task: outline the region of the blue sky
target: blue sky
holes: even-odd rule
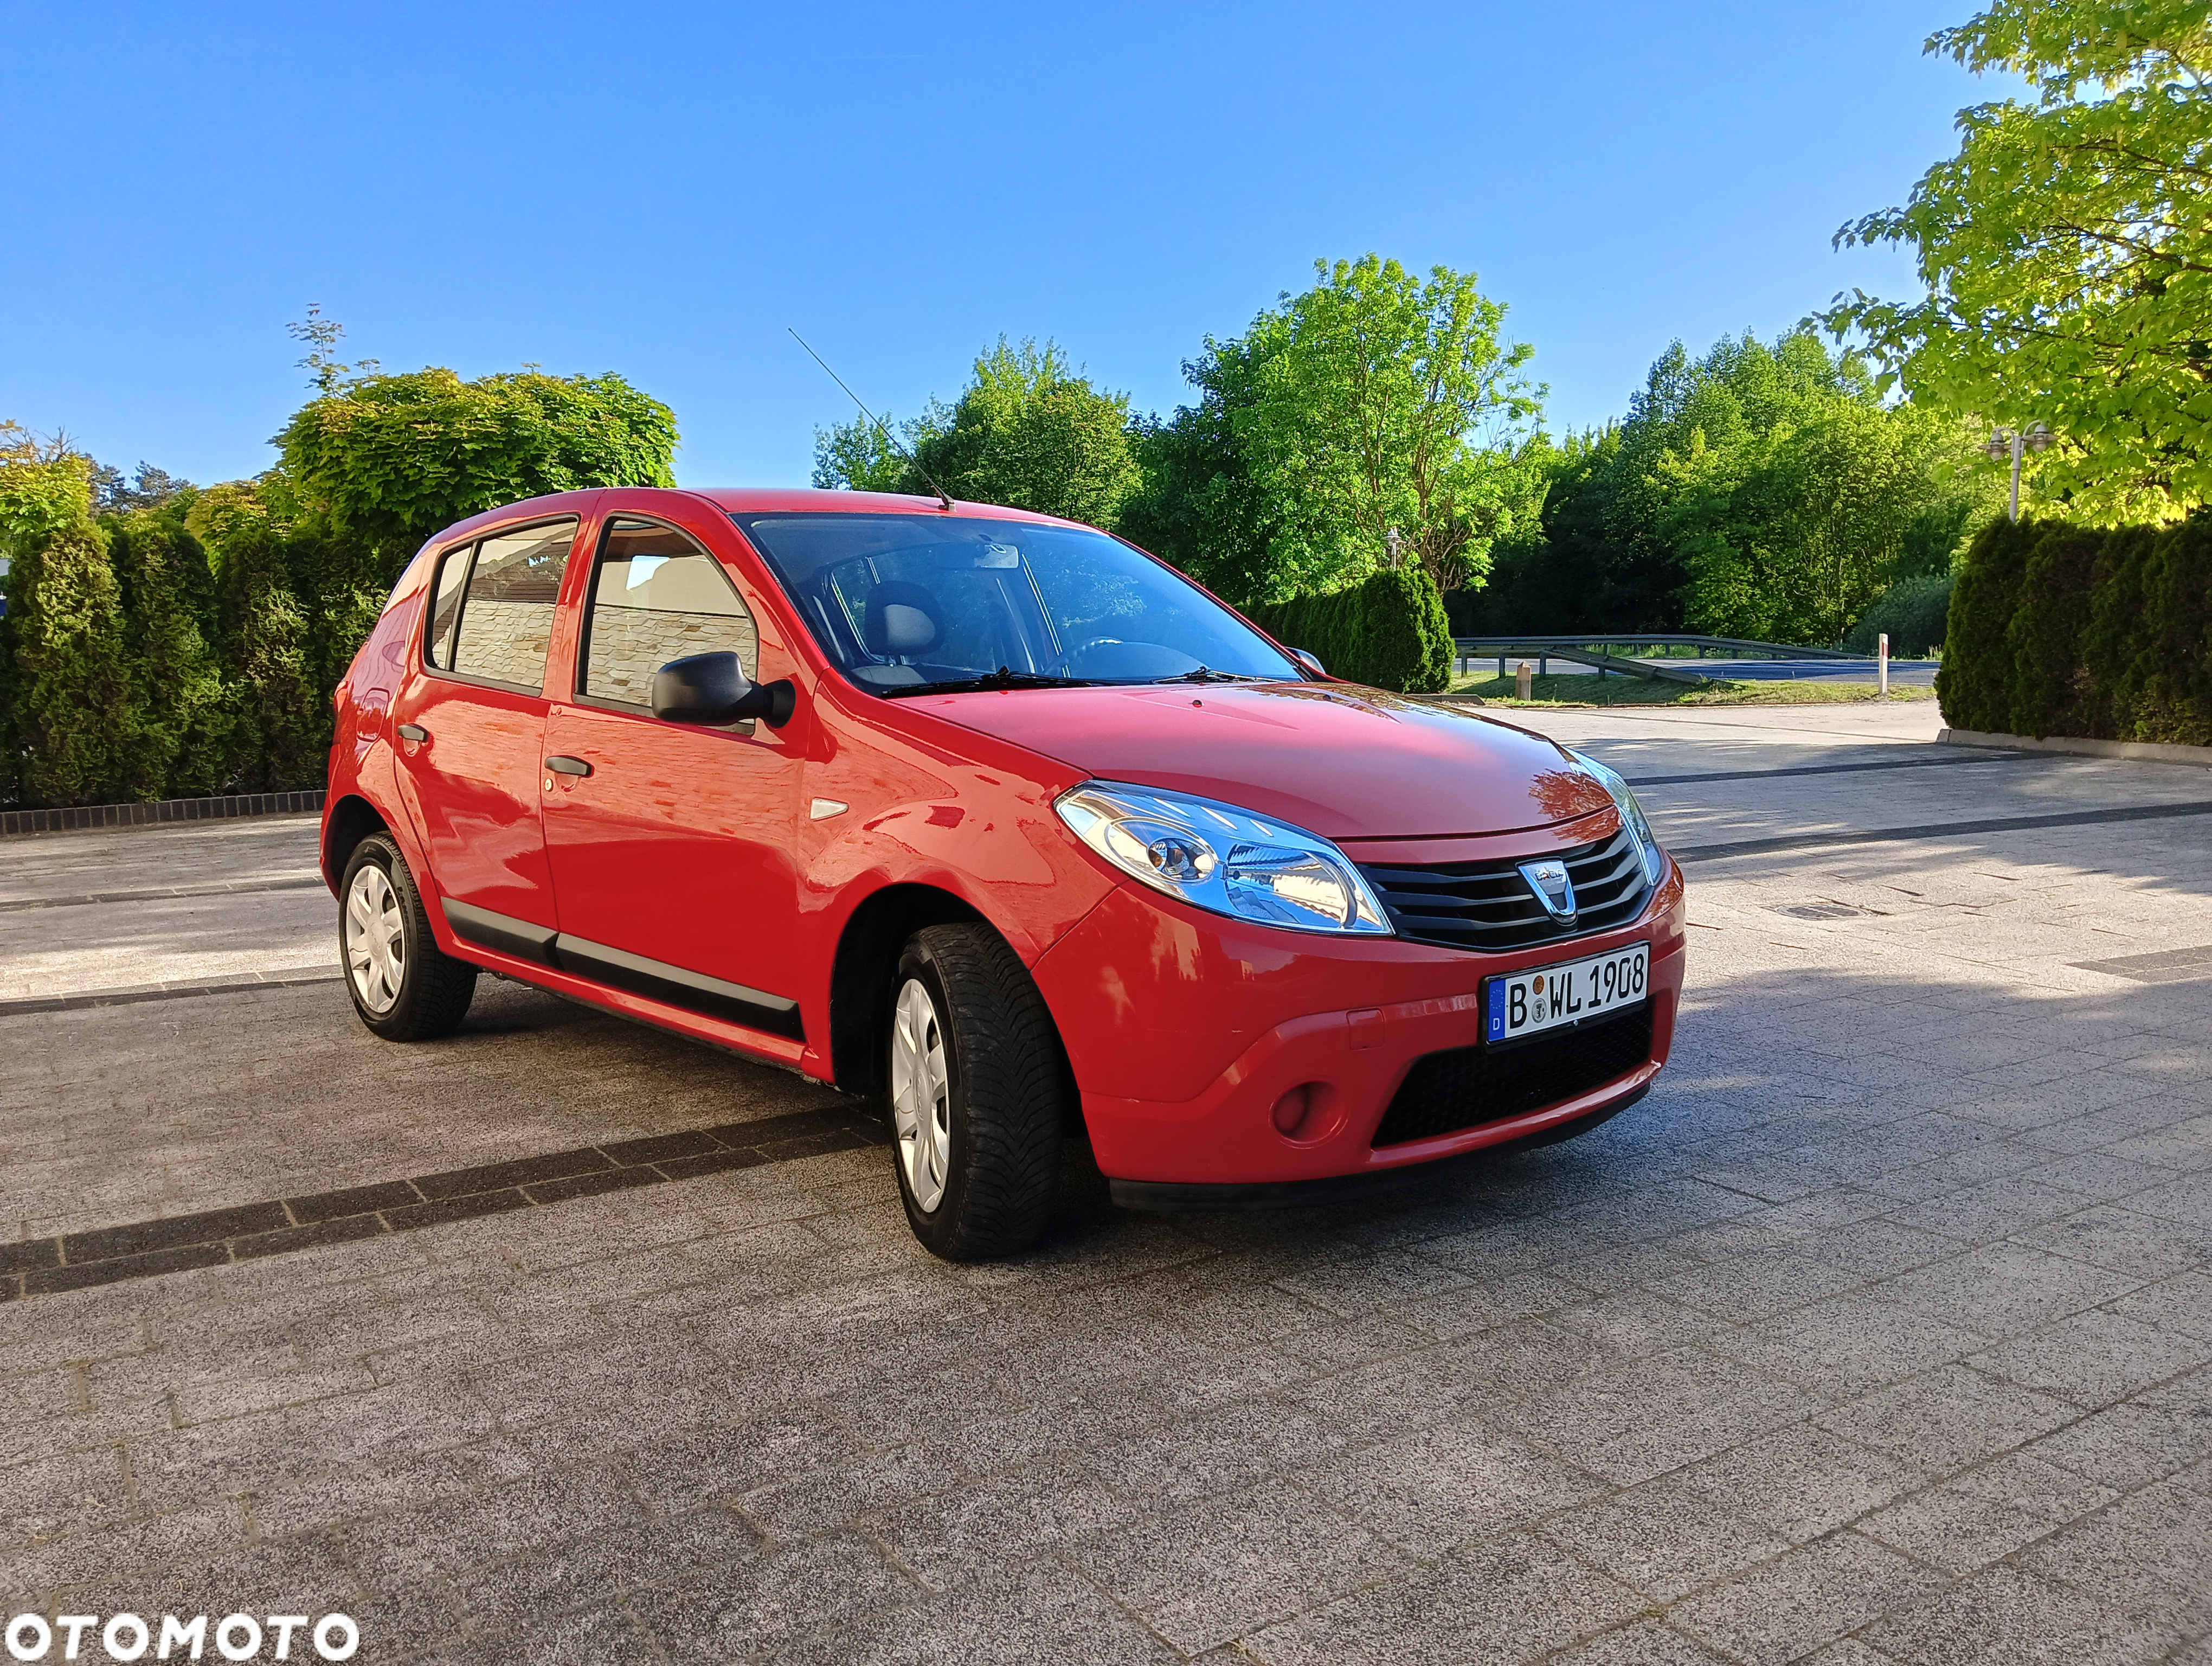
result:
[[[1850,285],[1898,294],[1914,287],[1904,254],[1831,250],[1839,222],[1901,199],[1925,166],[1952,149],[1954,110],[1998,91],[1919,52],[1924,35],[1967,13],[1966,1],[1857,0],[1851,4],[707,5],[110,5],[18,11],[0,65],[0,413],[129,467],[143,459],[202,482],[255,473],[274,459],[266,441],[307,394],[284,325],[316,301],[387,369],[617,371],[675,407],[684,434],[678,475],[692,484],[804,482],[815,429],[851,408],[784,331],[796,325],[880,411],[956,393],[975,353],[1000,334],[1055,337],[1098,382],[1162,410],[1185,397],[1179,363],[1310,277],[1312,260],[1376,250],[1416,266],[1472,267],[1535,352],[1554,429],[1615,416],[1668,341],[1779,331]]]

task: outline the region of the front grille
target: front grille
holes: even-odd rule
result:
[[[1517,870],[1526,858],[1414,867],[1362,865],[1360,870],[1378,896],[1394,927],[1406,939],[1441,946],[1495,952],[1603,931],[1633,920],[1649,890],[1635,842],[1625,827],[1611,838],[1564,852],[1579,911],[1573,924],[1563,926],[1553,921]]]
[[[1462,1130],[1553,1105],[1584,1093],[1638,1068],[1650,1058],[1652,1016],[1649,1000],[1641,1008],[1496,1049],[1477,1046],[1431,1053],[1417,1060],[1391,1103],[1371,1142],[1377,1148]]]

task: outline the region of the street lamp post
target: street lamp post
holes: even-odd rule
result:
[[[2040,453],[2054,442],[2054,436],[2044,424],[2039,422],[2029,424],[2024,431],[1997,429],[1984,449],[1993,460],[2010,462],[2010,487],[2008,520],[2017,523],[2022,458],[2024,450]]]

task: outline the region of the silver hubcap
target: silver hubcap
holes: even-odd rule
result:
[[[907,980],[895,1006],[891,1053],[891,1099],[900,1162],[916,1207],[925,1213],[933,1212],[944,1197],[950,1159],[949,1076],[941,1025],[929,991],[919,980]]]
[[[385,871],[373,863],[364,863],[353,878],[345,904],[345,939],[349,972],[361,1000],[371,1012],[380,1015],[390,1010],[398,999],[404,969],[404,923],[397,896]]]

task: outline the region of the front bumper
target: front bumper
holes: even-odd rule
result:
[[[1068,1050],[1097,1162],[1110,1180],[1179,1186],[1282,1187],[1339,1177],[1379,1174],[1553,1132],[1617,1110],[1646,1090],[1668,1055],[1685,965],[1681,874],[1672,862],[1638,918],[1615,929],[1493,956],[1411,943],[1289,933],[1202,913],[1133,887],[1118,888],[1032,968]],[[1376,1147],[1375,1132],[1411,1068],[1423,1056],[1480,1044],[1481,980],[1494,974],[1604,953],[1639,939],[1650,943],[1650,1047],[1641,1062],[1559,1101],[1443,1134]],[[1304,1109],[1288,1134],[1278,1128],[1278,1115],[1291,1095],[1290,1116]]]

